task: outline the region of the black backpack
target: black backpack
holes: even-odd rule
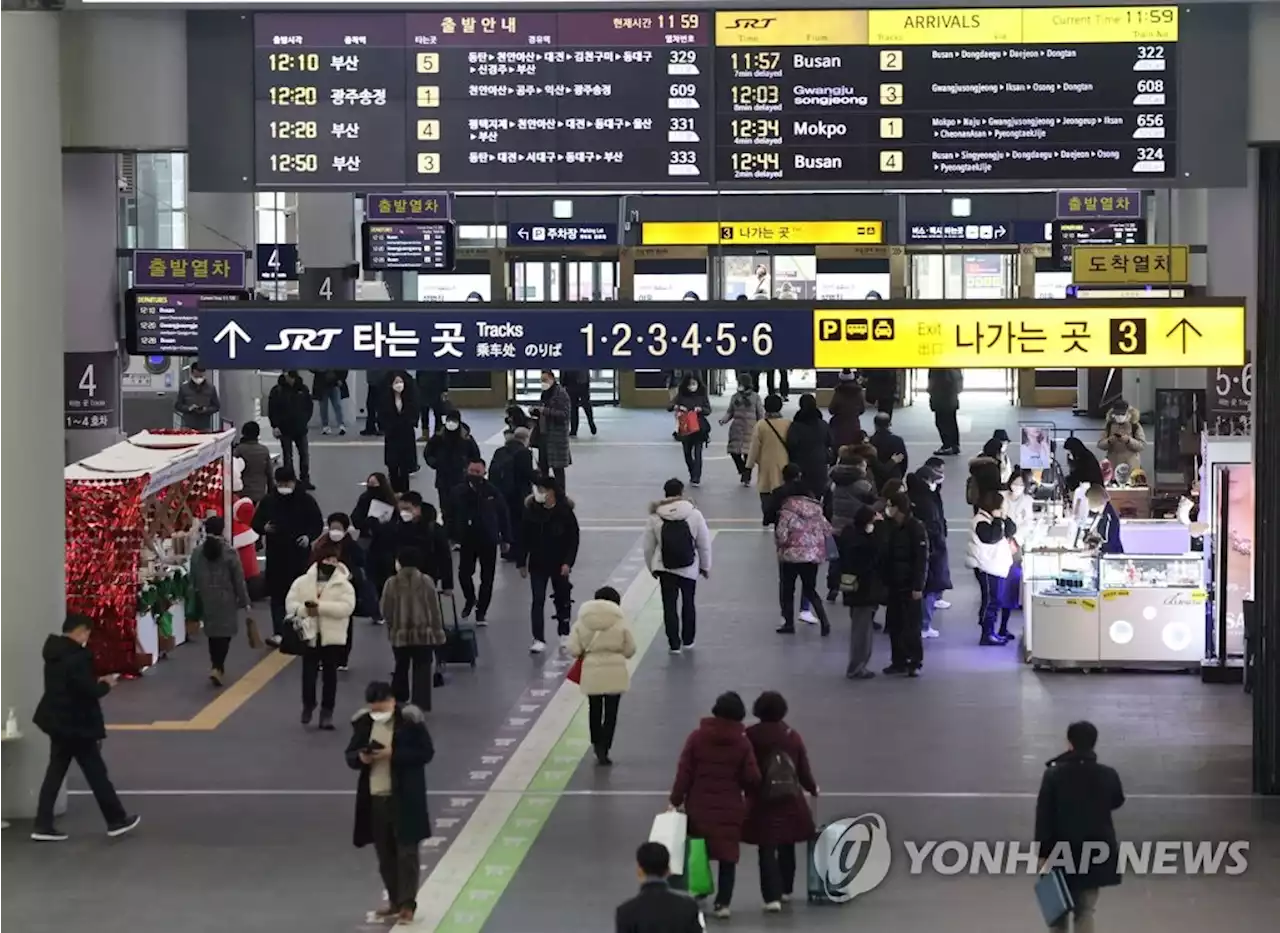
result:
[[[676,570],[691,567],[696,563],[697,556],[694,538],[688,523],[685,519],[664,520],[662,522],[660,540],[662,565],[665,570]]]
[[[504,446],[497,449],[492,456],[489,468],[489,480],[506,498],[510,498],[514,493],[515,474],[514,467],[514,453]]]
[[[765,799],[778,800],[799,796],[802,791],[796,766],[790,755],[781,749],[776,749],[767,757],[762,770],[762,792]]]

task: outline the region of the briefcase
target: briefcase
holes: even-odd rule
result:
[[[1065,873],[1061,868],[1055,868],[1038,876],[1035,885],[1035,894],[1046,925],[1052,927],[1061,921],[1065,915],[1075,909],[1074,899],[1067,885]]]

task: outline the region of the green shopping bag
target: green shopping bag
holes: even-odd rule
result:
[[[688,839],[685,863],[685,875],[688,893],[695,898],[705,897],[714,893],[715,888],[712,878],[710,859],[705,839]]]

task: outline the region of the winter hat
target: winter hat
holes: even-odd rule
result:
[[[998,428],[993,432],[992,439],[993,439],[1002,443],[1010,443],[1010,437],[1007,431],[1002,428]]]
[[[923,465],[914,472],[920,479],[926,483],[941,482],[944,478],[942,472],[928,465]]]
[[[838,380],[843,383],[856,381],[856,377],[852,370],[853,369],[845,368],[840,371],[838,378]]]

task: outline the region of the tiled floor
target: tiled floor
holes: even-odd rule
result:
[[[487,933],[554,933],[611,928],[613,907],[634,889],[631,853],[664,803],[681,742],[718,692],[736,688],[750,701],[762,688],[782,689],[791,703],[790,723],[806,737],[821,787],[820,819],[870,812],[884,815],[894,850],[894,868],[879,889],[842,908],[793,907],[777,918],[760,914],[754,851],[744,848],[732,928],[894,930],[1012,931],[1040,925],[1027,877],[911,875],[906,840],[1029,840],[1034,796],[1045,760],[1060,750],[1067,722],[1088,717],[1101,729],[1101,757],[1119,768],[1131,798],[1117,821],[1126,839],[1251,840],[1249,869],[1242,877],[1134,878],[1104,896],[1099,926],[1108,929],[1275,931],[1280,898],[1274,879],[1280,854],[1280,803],[1249,799],[1249,704],[1237,688],[1207,686],[1186,675],[1038,674],[1017,664],[1014,650],[976,646],[974,587],[962,571],[919,680],[848,683],[842,676],[847,628],[840,610],[831,640],[808,628],[789,641],[774,635],[776,590],[770,537],[759,530],[756,494],[737,487],[719,435],[714,438],[698,499],[716,532],[716,571],[699,589],[700,631],[695,653],[668,657],[660,640],[639,662],[632,690],[623,701],[613,770],[579,766],[498,899],[468,912]],[[361,928],[380,891],[372,854],[350,847],[353,776],[340,759],[345,736],[304,731],[298,725],[298,666],[284,670],[213,732],[114,732],[105,748],[114,779],[145,822],[133,838],[107,842],[91,798],[73,794],[65,824],[74,839],[58,847],[28,843],[21,824],[5,833],[3,919],[16,930],[90,928],[112,933],[176,926],[189,933],[292,931],[350,933]],[[584,527],[584,546],[574,574],[579,596],[609,580],[623,590],[636,574],[635,552],[646,504],[683,465],[665,414],[604,411],[599,438],[578,441],[568,485]],[[439,755],[428,771],[436,816],[477,790],[475,771],[532,684],[557,684],[543,676],[555,658],[528,656],[527,588],[503,567],[479,670],[458,672],[437,696],[430,722]],[[193,644],[111,700],[107,716],[116,723],[190,718],[210,697],[202,646]],[[380,445],[349,437],[316,444],[314,473],[323,509],[350,508],[366,471],[379,468]],[[340,686],[340,708],[355,709],[363,683],[388,671],[384,633],[361,622],[351,671]],[[993,427],[1016,425],[1016,409],[967,401],[965,453],[973,453]],[[937,445],[927,407],[904,410],[897,419],[918,463]],[[949,512],[963,516],[963,456],[945,486]],[[446,903],[429,905],[446,920],[419,929],[466,930]],[[471,418],[482,441],[501,427],[492,412]],[[237,642],[230,665],[242,673],[252,660]],[[441,864],[464,864],[465,840]]]

